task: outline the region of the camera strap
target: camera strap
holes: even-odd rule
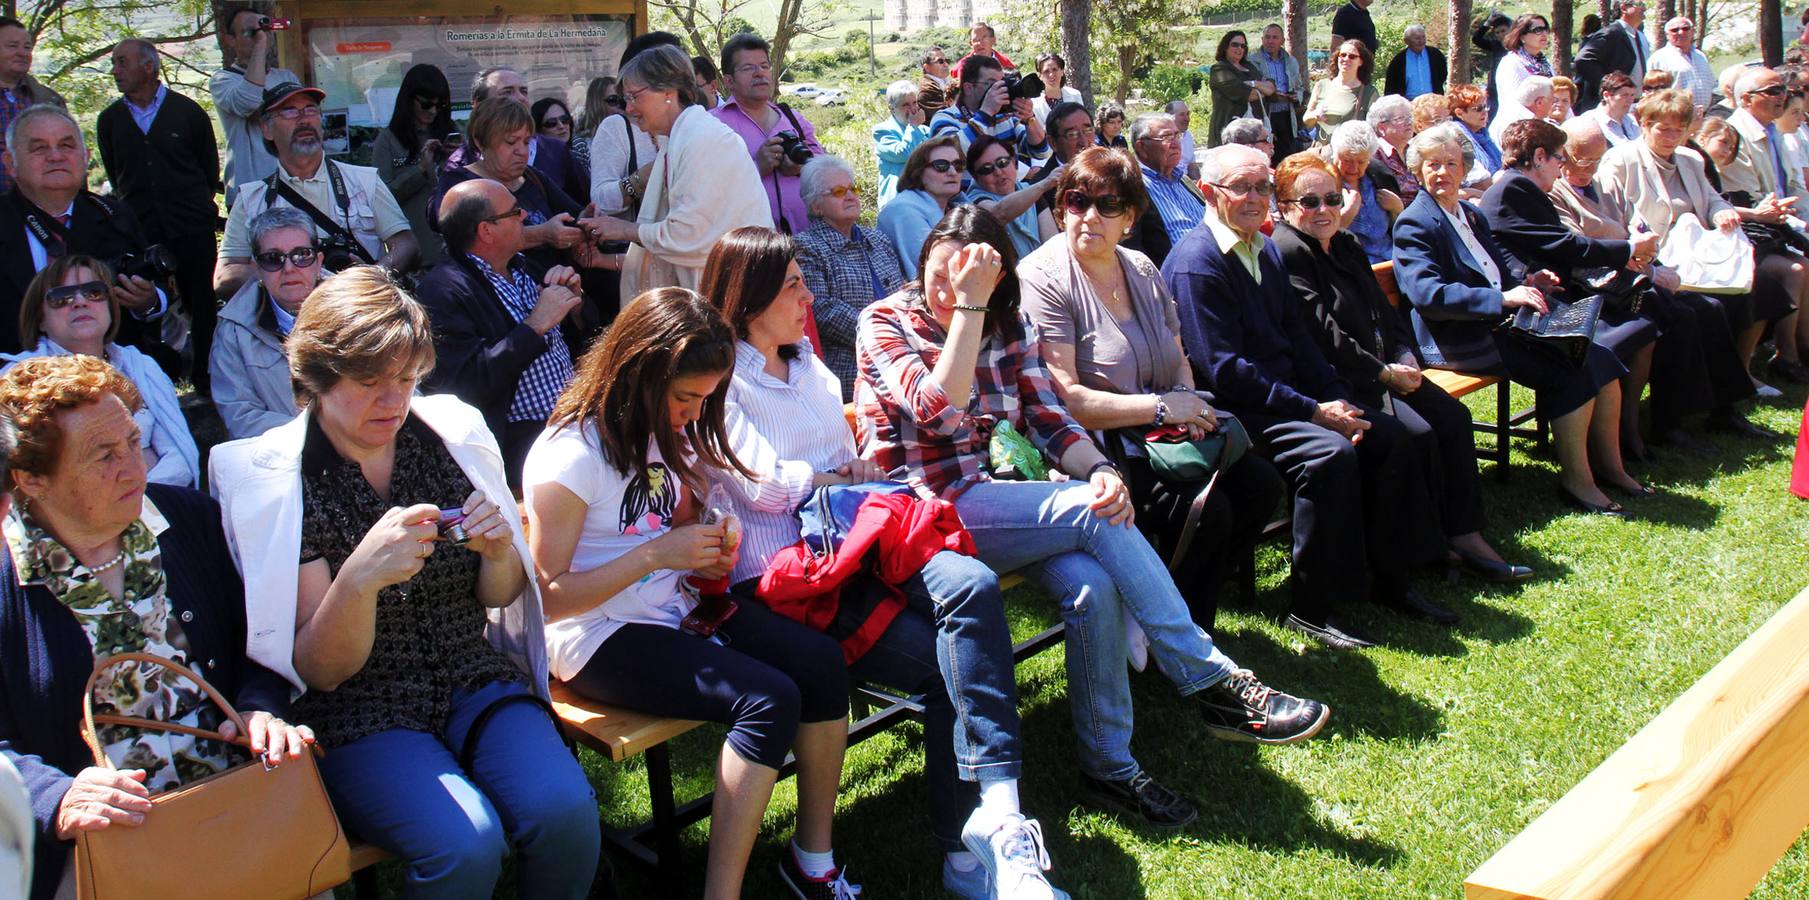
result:
[[[365,264],[375,264],[376,260],[350,230],[347,226],[335,221],[280,178],[280,172],[266,179],[266,209],[273,205],[272,194],[281,197],[293,207],[309,215],[327,234],[346,238],[350,243],[349,249]],[[349,199],[341,173],[333,160],[323,159],[322,163],[326,166],[335,203],[342,215],[348,215]]]
[[[69,252],[69,232],[58,216],[46,212],[15,191],[18,201],[23,209],[27,228],[43,247],[48,257],[58,259]]]
[[[787,235],[795,234],[793,229],[783,212],[784,205],[783,190],[779,178],[779,172],[776,166],[771,174],[774,182],[775,206],[775,218],[780,231]],[[790,122],[794,133],[801,142],[804,137],[804,130],[797,117],[788,104],[782,102],[775,104]]]

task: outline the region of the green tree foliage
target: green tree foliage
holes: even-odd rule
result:
[[[1179,29],[1198,22],[1203,11],[1199,0],[1096,0],[1091,5],[1090,51],[1092,56],[1094,87],[1108,89],[1121,105],[1134,85],[1158,63],[1179,58],[1186,34]],[[1007,4],[1006,20],[1012,27],[1000,27],[1000,35],[1028,42],[1011,44],[1024,47],[1029,57],[1055,50],[1060,34],[1046,24],[1057,19],[1061,10],[1058,0],[1013,0]]]

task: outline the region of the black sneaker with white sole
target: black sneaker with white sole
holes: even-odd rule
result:
[[[1093,805],[1107,807],[1139,818],[1149,825],[1162,828],[1180,828],[1194,821],[1199,813],[1192,801],[1157,782],[1145,772],[1140,772],[1124,781],[1107,781],[1082,774],[1080,786],[1083,800]]]
[[[1239,669],[1221,681],[1193,695],[1199,703],[1207,727],[1217,738],[1272,744],[1285,744],[1307,739],[1315,735],[1329,718],[1331,708],[1318,701],[1291,696],[1264,685],[1248,669]]]
[[[799,900],[855,900],[861,891],[861,887],[846,881],[846,868],[837,868],[820,878],[807,875],[798,865],[792,852],[788,849],[783,851],[778,870],[782,881]]]

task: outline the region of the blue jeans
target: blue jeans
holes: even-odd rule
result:
[[[902,586],[909,603],[868,652],[849,668],[858,679],[924,695],[925,763],[932,831],[944,851],[962,850],[961,829],[978,802],[977,782],[984,773],[988,778],[1013,779],[1021,776],[1022,758],[1012,645],[996,575],[984,562],[950,551],[942,551]]]
[[[408,864],[403,897],[491,898],[511,843],[520,851],[519,892],[523,897],[580,898],[588,896],[598,863],[600,833],[595,794],[576,760],[566,748],[545,711],[532,703],[516,702],[501,708],[481,731],[471,772],[463,771],[457,758],[476,715],[498,698],[529,692],[524,683],[494,682],[478,690],[456,692],[443,736],[410,729],[390,729],[330,750],[319,763],[332,803],[347,831],[400,857]]]
[[[1226,678],[1236,667],[1192,619],[1164,564],[1139,531],[1131,525],[1114,526],[1088,509],[1093,493],[1088,483],[984,482],[971,487],[955,501],[961,520],[974,538],[980,559],[1000,573],[1020,570],[1059,598],[1066,631],[1065,649],[1072,718],[1083,772],[1096,778],[1122,781],[1141,770],[1129,752],[1133,721],[1123,617],[1127,611],[1149,637],[1151,655],[1184,697]]]

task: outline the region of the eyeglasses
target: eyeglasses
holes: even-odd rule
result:
[[[540,123],[540,127],[544,129],[549,129],[561,126],[569,126],[573,123],[570,114],[548,117]]]
[[[1279,202],[1294,204],[1303,209],[1310,211],[1319,209],[1322,205],[1329,209],[1336,210],[1342,207],[1344,200],[1343,194],[1335,191],[1321,195],[1305,195],[1289,200],[1283,200]]]
[[[1163,135],[1149,134],[1144,135],[1140,140],[1167,144],[1168,143],[1178,143],[1180,139],[1179,133],[1172,133]]]
[[[1091,137],[1093,133],[1091,128],[1071,128],[1057,132],[1057,137],[1069,141],[1077,140],[1085,136]]]
[[[1075,216],[1083,216],[1090,209],[1097,209],[1100,215],[1105,218],[1121,216],[1127,212],[1128,206],[1122,197],[1114,196],[1095,197],[1078,190],[1070,190],[1062,196],[1062,206],[1066,212]]]
[[[625,99],[620,93],[604,96],[603,101],[606,105],[621,107],[625,105]]]
[[[966,172],[966,163],[962,160],[958,160],[938,159],[927,162],[927,167],[939,173],[946,173],[952,169],[957,172]]]
[[[317,119],[321,117],[321,110],[319,106],[312,104],[298,107],[285,107],[271,111],[268,115],[291,121],[303,118]]]
[[[1746,92],[1746,95],[1757,94],[1761,94],[1770,97],[1777,97],[1785,95],[1789,90],[1784,84],[1775,84],[1765,88],[1759,89],[1754,89]]]
[[[853,184],[839,185],[827,189],[827,193],[831,196],[838,199],[843,199],[849,196],[853,196],[858,198],[861,192],[858,186]]]
[[[1532,26],[1527,28],[1524,34],[1532,35],[1549,33],[1551,29],[1546,26]]]
[[[975,177],[986,177],[1009,168],[1015,168],[1015,161],[1007,157],[988,163],[974,166],[971,171]]]
[[[479,222],[492,223],[496,223],[507,219],[525,215],[525,210],[518,204],[506,211],[485,217]]]
[[[1247,42],[1233,42],[1228,45],[1228,48],[1233,49],[1247,49]]]
[[[1596,156],[1592,157],[1568,157],[1569,164],[1580,169],[1594,168],[1600,165],[1603,158],[1602,156]]]
[[[927,64],[932,65],[948,65],[949,61],[945,56],[928,59]]]
[[[1266,197],[1273,193],[1274,187],[1271,182],[1266,180],[1253,183],[1239,184],[1208,182],[1235,197],[1244,197],[1252,193]]]
[[[443,106],[448,106],[450,102],[433,97],[417,95],[414,99],[416,105],[423,109],[433,109],[437,110]]]
[[[1361,54],[1352,52],[1340,52],[1337,56],[1337,58],[1342,59],[1361,60],[1362,58]]]
[[[96,304],[105,302],[108,295],[107,286],[99,281],[90,281],[73,285],[60,286],[49,289],[45,295],[45,305],[51,309],[63,309],[79,297],[86,302]]]
[[[274,250],[256,254],[254,258],[259,268],[266,273],[275,273],[283,269],[285,262],[292,264],[298,269],[306,269],[315,263],[319,255],[318,248],[312,245],[305,245],[286,252]]]
[[[623,89],[622,98],[624,107],[629,104],[637,103],[640,96],[651,90],[650,86],[637,89]]]
[[[1685,33],[1693,30],[1693,26],[1685,25],[1665,29],[1670,33]]]

